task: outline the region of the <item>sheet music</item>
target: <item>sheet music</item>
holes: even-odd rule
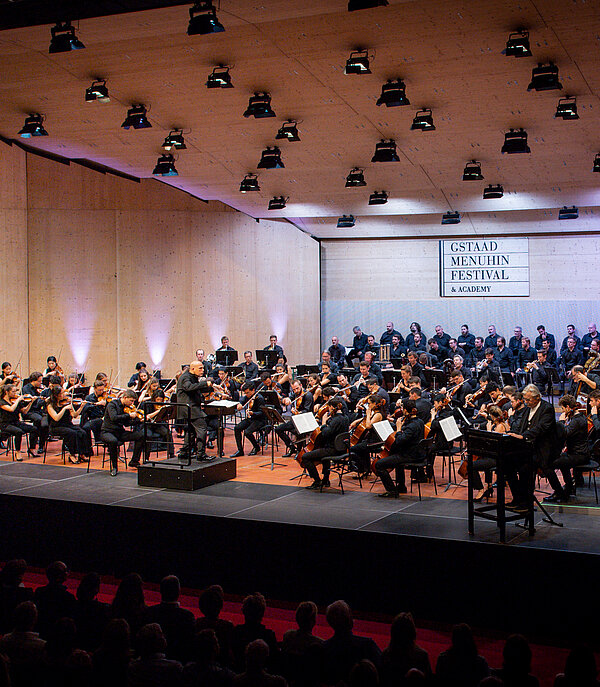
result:
[[[205,405],[212,407],[219,407],[232,408],[237,406],[237,402],[224,399],[216,401],[213,401]]]
[[[390,435],[394,431],[389,421],[388,420],[384,420],[373,424],[373,427],[382,441],[385,442]]]
[[[314,415],[309,412],[292,416],[292,421],[299,435],[310,433],[314,431],[319,426]]]
[[[453,416],[449,416],[449,417],[439,420],[439,423],[445,438],[449,442],[451,442],[458,438],[462,436],[455,419]]]

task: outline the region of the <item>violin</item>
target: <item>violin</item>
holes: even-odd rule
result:
[[[133,418],[136,418],[142,421],[144,420],[144,415],[143,411],[142,411],[137,408],[133,406],[129,407],[130,406],[124,406],[124,412]]]

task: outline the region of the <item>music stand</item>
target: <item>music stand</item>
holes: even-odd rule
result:
[[[446,374],[444,370],[432,369],[423,369],[423,375],[425,378],[427,387],[432,387],[433,391],[444,386],[446,382]]]
[[[258,392],[262,395],[265,400],[266,404],[271,406],[275,408],[280,408],[281,406],[278,396],[276,391],[265,389],[264,388]]]
[[[234,365],[238,359],[238,352],[235,350],[219,350],[215,352],[216,360],[216,364],[222,367],[229,367]]]
[[[284,420],[277,409],[268,405],[261,407],[271,427],[270,431],[271,437],[271,459],[270,463],[261,465],[258,467],[269,467],[272,471],[276,465],[283,466],[286,464],[275,463],[274,458],[275,430],[274,429],[276,424],[280,424],[284,422]],[[275,393],[273,392],[265,392],[268,393]]]
[[[268,368],[275,368],[279,354],[276,350],[271,350],[255,349],[256,357],[259,367]]]
[[[512,373],[510,372],[501,372],[502,382],[503,382],[503,386],[510,386],[514,384],[515,380]]]
[[[399,370],[406,364],[406,356],[404,356],[400,358],[391,358],[390,361],[393,365],[394,369]]]
[[[315,417],[312,412],[294,414],[291,419],[299,439],[298,441],[294,443],[296,448],[301,441],[306,441],[312,432],[319,426]],[[301,478],[308,473],[304,467],[303,472],[289,479],[289,481]]]
[[[401,373],[396,369],[387,369],[382,371],[384,381],[389,388],[393,388],[399,382],[401,378]]]
[[[547,374],[548,378],[547,397],[550,403],[553,404],[554,396],[554,383],[560,385],[561,382],[558,370],[552,366],[547,365],[543,367]]]

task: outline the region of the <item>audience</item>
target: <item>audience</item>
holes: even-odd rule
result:
[[[412,669],[417,669],[425,678],[430,679],[432,673],[428,653],[416,644],[416,629],[411,613],[401,613],[394,618],[391,627],[390,643],[387,648],[383,651],[380,676],[382,687],[399,687],[407,684],[407,674]]]
[[[499,670],[495,671],[495,675],[501,679],[505,687],[539,687],[539,682],[536,677],[530,674],[532,654],[529,644],[523,635],[513,634],[507,638],[503,651],[503,667]]]
[[[110,617],[110,606],[97,600],[97,596],[100,590],[100,576],[93,571],[83,577],[78,587],[76,595],[76,603],[74,617],[77,629],[77,639],[79,647],[88,651],[93,651],[98,648],[105,627]]]
[[[23,586],[23,578],[27,568],[27,564],[25,560],[21,559],[17,559],[6,562],[0,574],[0,634],[4,633],[10,630],[14,610],[21,602],[28,601],[33,598],[33,589]]]
[[[10,660],[10,669],[13,687],[28,687],[38,682],[42,674],[42,665],[45,655],[46,642],[40,638],[38,633],[34,631],[38,618],[37,608],[32,601],[24,601],[17,606],[13,613],[14,622],[12,632],[5,635],[0,640],[0,654],[4,654]]]
[[[185,666],[183,675],[185,687],[231,687],[234,676],[233,672],[219,663],[218,658],[220,654],[219,642],[214,629],[202,629],[196,635],[194,643],[193,660]]]
[[[34,599],[38,612],[38,630],[41,638],[48,639],[51,630],[57,621],[63,618],[75,618],[76,599],[67,589],[65,583],[68,576],[68,569],[65,563],[57,561],[48,566],[46,573],[48,584],[35,590]]]
[[[266,608],[266,602],[264,596],[258,592],[248,596],[243,600],[242,611],[245,619],[244,623],[234,627],[232,634],[232,649],[235,668],[238,672],[242,670],[245,664],[245,650],[249,643],[257,639],[261,639],[269,646],[269,666],[272,668],[277,665],[278,647],[275,633],[270,629],[266,628],[262,622]]]
[[[111,614],[113,618],[122,618],[126,620],[130,628],[132,636],[135,636],[143,624],[143,617],[147,607],[145,603],[143,589],[143,582],[141,576],[136,573],[130,573],[124,577],[119,585],[112,603]]]
[[[318,610],[316,604],[310,601],[306,601],[299,604],[296,611],[296,621],[299,629],[290,629],[284,634],[281,647],[281,662],[283,674],[290,684],[299,687],[306,687],[318,683],[322,659],[324,641],[312,633],[316,623]]]
[[[453,627],[451,647],[439,655],[436,667],[437,682],[445,687],[476,687],[482,679],[488,676],[489,668],[485,658],[479,655],[476,646],[471,629],[467,624],[458,624]]]
[[[100,646],[92,656],[92,661],[94,676],[94,685],[98,687],[126,687],[128,668],[132,656],[129,625],[124,618],[116,618],[109,621],[104,630]]]
[[[87,684],[91,681],[92,667],[91,659],[88,653],[76,647],[76,626],[74,620],[68,617],[64,617],[57,620],[49,633],[45,648],[45,657],[43,669],[43,687],[61,687]]]
[[[159,624],[153,623],[142,626],[137,636],[137,649],[140,657],[130,663],[128,671],[128,687],[177,687],[182,684],[182,666],[180,662],[166,658],[165,653],[167,646],[167,641]]]
[[[284,677],[276,675],[269,674],[266,670],[270,652],[269,645],[263,639],[255,639],[249,643],[245,648],[245,672],[235,676],[233,680],[233,687],[286,687],[287,683]]]
[[[588,646],[581,645],[574,648],[566,659],[564,673],[557,675],[554,683],[554,687],[599,687],[600,684],[597,679],[598,672],[594,653],[592,649]]]
[[[231,646],[231,640],[233,629],[233,623],[219,617],[223,607],[224,595],[222,587],[218,585],[212,585],[201,593],[198,600],[198,605],[203,617],[196,619],[196,632],[200,632],[201,630],[210,629],[214,631],[218,640],[219,648],[219,662],[224,666],[231,666],[233,660]]]

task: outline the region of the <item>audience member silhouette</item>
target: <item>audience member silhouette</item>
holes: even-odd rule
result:
[[[76,648],[76,626],[74,620],[69,617],[64,617],[56,621],[49,633],[45,649],[45,658],[43,687],[55,687],[76,686],[89,684],[92,672],[91,658],[87,652]]]
[[[83,577],[78,587],[76,595],[75,618],[77,629],[77,643],[79,647],[88,651],[94,651],[100,644],[103,631],[110,617],[110,606],[106,603],[100,602],[96,598],[100,590],[100,576],[92,571]]]
[[[422,672],[426,678],[430,679],[432,673],[428,653],[416,644],[416,629],[412,615],[408,613],[401,613],[394,618],[391,627],[390,643],[387,648],[383,651],[380,676],[382,687],[398,687],[406,685],[406,675],[410,669],[415,668]]]
[[[378,671],[374,664],[369,659],[362,659],[357,663],[355,664],[350,672],[348,683],[348,687],[378,687],[379,683],[379,676]]]
[[[26,560],[20,559],[14,559],[6,562],[0,574],[0,634],[7,632],[11,629],[13,620],[13,613],[16,607],[22,602],[31,600],[33,597],[33,589],[23,586],[23,578],[27,568]]]
[[[50,632],[60,618],[74,618],[76,603],[76,599],[67,589],[65,583],[68,576],[68,569],[65,563],[57,561],[49,565],[46,571],[46,576],[48,580],[48,584],[37,589],[34,594],[34,601],[38,610],[38,630],[41,637],[49,640]]]
[[[194,640],[193,649],[193,660],[185,666],[183,675],[185,687],[231,687],[234,674],[231,670],[221,665],[218,660],[220,650],[217,635],[213,629],[204,629],[197,633]]]
[[[217,637],[219,645],[219,662],[224,666],[231,666],[233,661],[231,647],[233,623],[219,617],[223,607],[224,599],[223,588],[219,585],[212,585],[201,593],[198,600],[198,605],[203,617],[196,619],[196,632],[207,629],[213,629]]]
[[[14,611],[13,618],[13,630],[0,639],[0,653],[6,655],[10,661],[10,672],[13,687],[29,687],[36,684],[41,679],[46,642],[40,638],[38,633],[34,631],[38,617],[37,609],[34,603],[30,601],[26,601],[19,604]]]
[[[165,653],[167,646],[166,639],[158,623],[144,625],[140,630],[136,639],[139,658],[131,662],[128,669],[128,687],[179,687],[182,683],[182,666],[180,662],[166,658]]]
[[[289,683],[295,687],[309,687],[319,683],[320,670],[322,662],[323,648],[323,640],[312,633],[316,624],[317,616],[317,605],[310,601],[305,601],[298,605],[295,616],[298,629],[287,630],[283,637],[281,649],[281,661],[282,673]]]
[[[278,647],[275,633],[266,627],[262,622],[266,608],[266,602],[264,596],[257,592],[248,596],[243,600],[242,607],[245,622],[234,627],[232,634],[232,648],[235,668],[238,672],[243,669],[245,662],[245,650],[249,643],[256,639],[262,639],[269,646],[269,667],[272,671],[277,665],[278,653]]]
[[[476,687],[482,679],[489,675],[489,668],[485,658],[479,655],[476,646],[471,629],[467,624],[458,624],[453,627],[451,647],[439,655],[436,667],[436,674],[437,682],[445,687]]]
[[[111,610],[111,614],[113,618],[122,618],[126,620],[129,625],[132,636],[135,637],[143,624],[143,616],[147,608],[144,597],[142,577],[136,573],[130,573],[121,580],[112,603]]]
[[[269,656],[270,650],[268,645],[263,639],[257,639],[250,642],[245,649],[245,672],[235,676],[233,680],[233,687],[287,687],[286,679],[281,676],[268,673],[266,667],[269,661]]]
[[[566,660],[564,673],[558,674],[555,679],[554,687],[599,687],[600,683],[597,679],[598,671],[594,652],[589,646],[583,645],[579,645],[571,650]]]
[[[92,661],[94,676],[94,687],[126,687],[128,667],[132,657],[130,629],[126,620],[122,618],[115,618],[110,620],[104,629],[101,644],[92,657]]]
[[[507,638],[503,650],[503,666],[500,670],[494,671],[494,674],[501,679],[506,687],[539,687],[539,682],[537,678],[530,674],[531,668],[532,653],[528,642],[522,635],[514,634]]]

